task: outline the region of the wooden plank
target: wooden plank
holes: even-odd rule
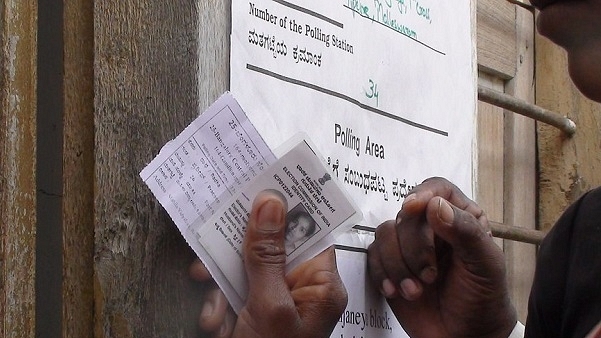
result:
[[[503,109],[482,102],[478,102],[477,127],[477,136],[476,140],[477,144],[476,179],[475,183],[476,187],[475,200],[485,210],[488,220],[502,223],[504,214],[503,195],[504,158],[503,157],[504,136]],[[480,72],[478,82],[482,85],[495,90],[503,90],[503,81],[496,77],[482,72]],[[499,239],[495,239],[498,245],[502,247],[503,241]]]
[[[35,165],[36,145],[36,81],[37,1],[29,0],[7,0],[0,2],[0,45],[2,49],[0,57],[0,173],[0,237],[0,336],[8,338],[35,336],[35,283],[36,179]]]
[[[126,2],[94,1],[95,125],[95,200],[94,204],[95,242],[95,337],[191,337],[199,335],[197,324],[203,290],[187,278],[187,269],[194,255],[178,232],[166,213],[138,176],[139,171],[156,155],[163,144],[171,139],[228,87],[229,51],[230,1],[194,1],[190,0],[158,1],[131,0]]]
[[[506,224],[513,224],[528,229],[536,229],[536,141],[535,120],[507,111],[505,115],[505,149],[504,154],[506,170],[504,180],[504,202],[505,208],[504,219]],[[522,8],[517,8],[516,24],[517,30],[516,38],[517,52],[514,57],[517,68],[515,77],[508,81],[505,88],[506,93],[528,102],[534,102],[534,18],[532,13]],[[536,246],[531,244],[505,240],[504,245],[509,285],[510,295],[518,313],[518,319],[524,323],[526,319],[528,300],[534,274],[536,257]]]
[[[479,103],[479,128],[483,128],[483,132],[478,132],[478,201],[485,209],[491,220],[533,229],[535,225],[536,199],[536,159],[534,122],[530,119],[481,103]],[[480,74],[480,83],[522,99],[532,102],[534,93],[533,74],[534,63],[533,32],[533,17],[530,12],[505,2],[478,0],[478,55]],[[535,263],[535,246],[507,240],[496,240],[502,246],[505,253],[509,285],[512,300],[517,309],[520,320],[524,321],[527,313],[527,304]],[[494,117],[482,117],[486,114],[494,114]]]
[[[62,231],[63,219],[62,215],[63,179],[63,102],[63,29],[62,1],[54,2],[38,1],[38,48],[37,71],[38,82],[37,87],[37,125],[36,156],[37,188],[36,209],[37,217],[36,240],[36,336],[43,336],[55,337],[61,335],[61,320],[63,300],[61,296],[62,284]]]
[[[515,76],[516,70],[516,43],[515,6],[505,1],[491,0],[477,0],[477,39],[478,61],[479,69],[497,76],[504,79],[509,79]]]
[[[578,132],[570,139],[554,128],[541,124],[537,124],[538,138],[538,149],[540,165],[539,208],[540,228],[549,231],[566,207],[580,197],[584,192],[601,184],[601,153],[598,148],[601,143],[601,105],[584,97],[571,82],[567,69],[567,57],[565,52],[545,38],[537,35],[536,42],[537,51],[536,56],[536,100],[538,105],[566,115],[576,123]]]
[[[62,317],[62,337],[89,337],[93,335],[94,321],[94,263],[93,259],[94,245],[94,211],[93,207],[94,193],[94,126],[93,11],[93,0],[71,0],[64,2],[64,25],[63,29],[64,51],[64,66],[63,167],[63,216]]]

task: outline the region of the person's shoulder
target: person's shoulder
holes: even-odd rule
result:
[[[576,203],[577,213],[596,214],[601,214],[601,186],[589,191],[582,196]]]
[[[547,243],[560,241],[564,246],[570,241],[575,231],[580,232],[579,229],[583,228],[587,229],[591,229],[591,221],[595,229],[599,224],[599,219],[601,219],[601,186],[585,192],[578,200],[573,203],[566,209],[546,236],[543,242],[543,248]]]
[[[568,214],[572,216],[572,218],[579,214],[583,212],[587,213],[590,212],[597,212],[601,213],[601,208],[598,207],[601,206],[601,186],[590,190],[586,192],[566,209],[564,215]]]
[[[566,209],[550,231],[549,231],[540,245],[537,256],[536,275],[531,292],[526,332],[531,336],[545,336],[562,332],[561,336],[577,336],[582,337],[599,321],[601,293],[596,292],[601,274],[601,256],[597,253],[601,245],[601,187],[588,191]]]
[[[601,186],[598,187],[593,189],[587,192],[583,197],[583,199],[590,200],[588,199],[597,200],[601,199]]]
[[[601,214],[601,185],[588,191],[583,194],[574,202],[565,209],[559,218],[545,237],[543,243],[552,241],[553,237],[562,242],[572,237],[572,233],[575,229],[584,226],[589,228],[592,222],[595,227],[600,226]]]

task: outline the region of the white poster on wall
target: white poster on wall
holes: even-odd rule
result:
[[[366,224],[373,224],[393,217],[408,189],[429,176],[449,176],[462,190],[471,191],[472,171],[472,146],[476,91],[470,1],[398,0],[338,0],[334,1],[312,0],[258,0],[250,1],[232,0],[231,90],[267,144],[274,150],[298,130],[307,133],[330,163],[333,171],[345,184],[363,208]]]
[[[472,27],[473,9],[470,0],[445,1],[423,0],[232,0],[231,73],[231,90],[268,146],[274,150],[297,132],[305,132],[315,144],[331,169],[363,212],[361,227],[338,240],[338,264],[351,298],[345,317],[341,318],[333,337],[399,337],[400,328],[384,301],[374,292],[360,288],[371,288],[365,274],[345,273],[366,267],[366,249],[373,238],[373,228],[385,220],[394,218],[410,188],[430,176],[447,177],[469,194],[472,190],[472,153],[476,104],[476,70]],[[378,325],[369,326],[371,315],[380,318]]]

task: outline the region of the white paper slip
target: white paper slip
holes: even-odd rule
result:
[[[359,208],[353,203],[307,141],[303,139],[256,178],[218,211],[206,223],[199,219],[184,233],[187,240],[208,269],[228,299],[234,310],[238,313],[245,302],[248,290],[247,281],[242,257],[242,245],[247,222],[254,198],[260,192],[267,189],[276,190],[284,196],[288,204],[286,241],[287,261],[287,272],[302,262],[315,256],[333,243],[333,235],[346,231],[362,218]]]
[[[275,160],[274,155],[250,122],[242,109],[230,93],[226,92],[172,141],[168,142],[150,164],[143,169],[140,176],[167,211],[181,232],[197,219],[207,219],[242,186],[250,181]]]

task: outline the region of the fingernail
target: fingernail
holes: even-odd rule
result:
[[[409,202],[415,200],[417,197],[415,193],[413,193],[411,194],[406,197],[405,198],[402,204],[403,205],[404,205]]]
[[[386,298],[390,298],[395,294],[396,290],[396,289],[394,285],[390,279],[385,279],[382,283],[382,287],[381,292]]]
[[[436,278],[437,274],[437,272],[436,268],[430,266],[423,269],[420,274],[420,279],[426,283],[430,284],[434,282]]]
[[[395,223],[398,227],[402,221],[402,218],[400,214],[400,212],[397,216],[396,221],[395,219]]]
[[[453,224],[454,216],[454,212],[450,205],[443,199],[441,197],[439,200],[438,216],[441,221],[449,225]]]
[[[285,214],[283,206],[281,202],[274,198],[270,198],[262,204],[259,208],[257,219],[257,228],[264,230],[277,230],[281,228],[284,221]]]
[[[212,302],[208,301],[209,302],[205,302],[202,308],[201,313],[201,317],[205,318],[210,317],[213,313],[213,306]]]
[[[402,280],[400,284],[400,287],[403,293],[404,298],[408,300],[412,300],[418,295],[419,291],[419,289],[416,283],[411,279],[407,278],[407,279]]]
[[[220,337],[224,337],[226,335],[228,328],[226,323],[225,322],[221,325],[218,335]]]

